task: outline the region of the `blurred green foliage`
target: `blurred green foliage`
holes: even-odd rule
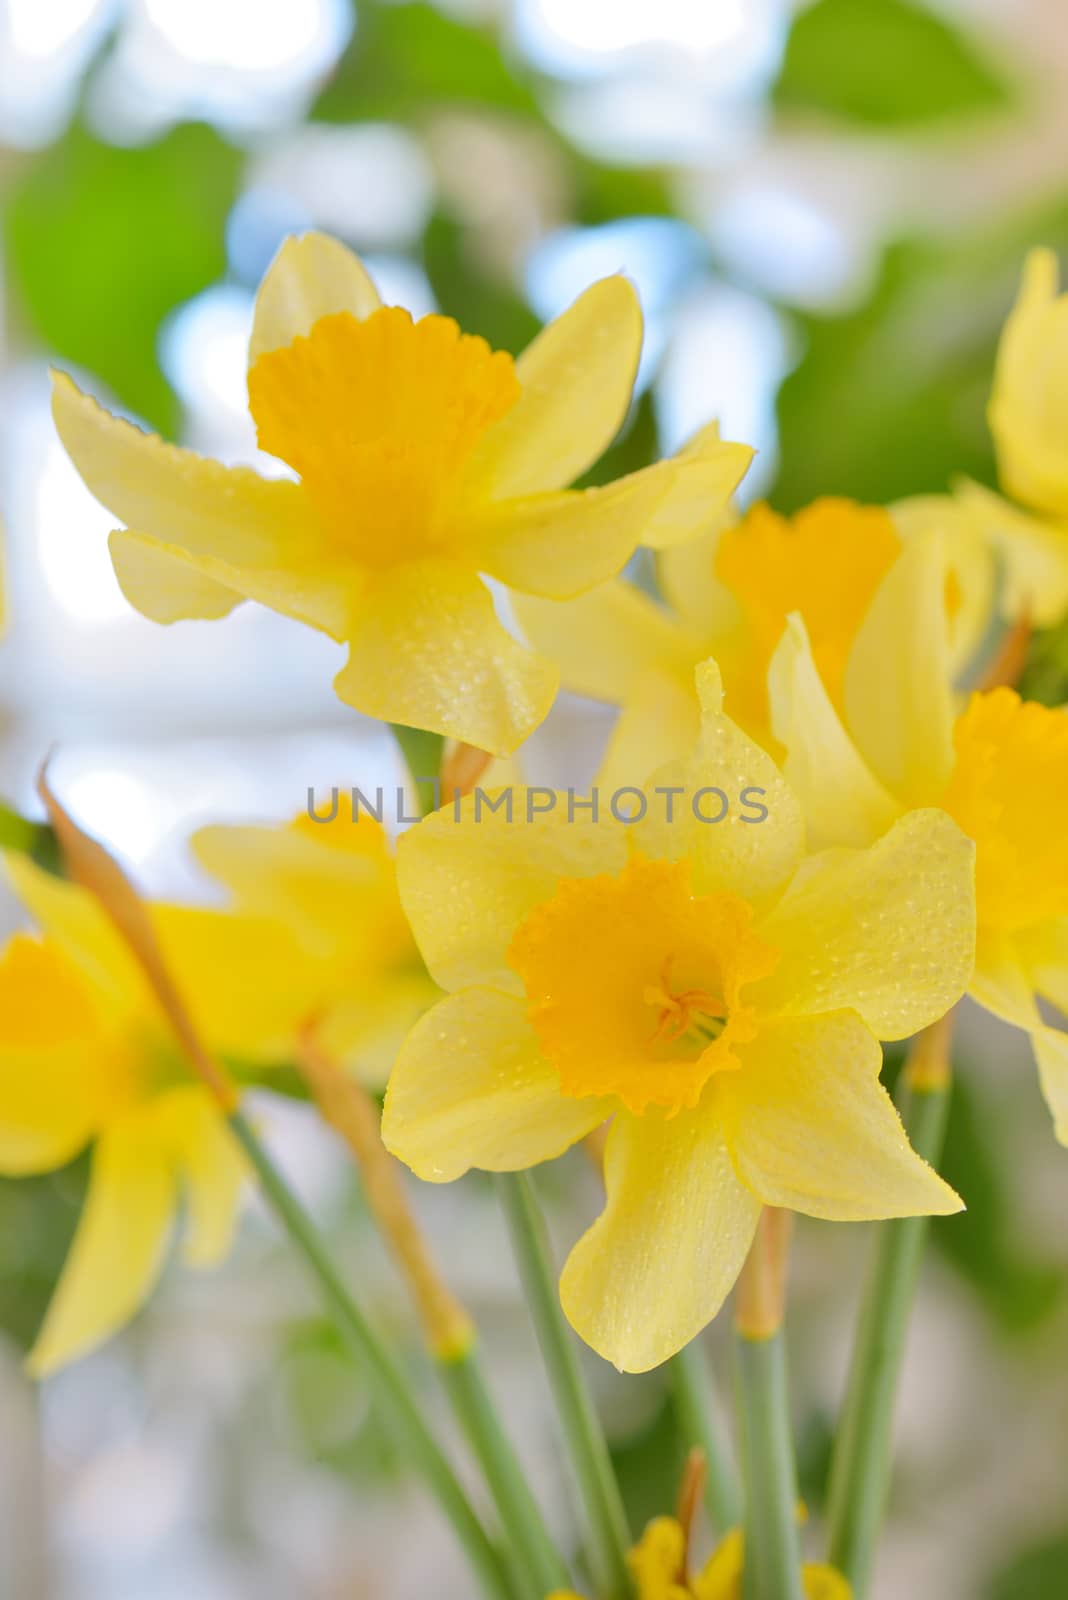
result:
[[[866,125],[906,131],[910,126],[1003,108],[1010,97],[1006,82],[965,33],[923,6],[904,0],[818,0],[798,14],[791,29],[773,99],[778,108],[812,111]]]
[[[1019,1555],[996,1576],[985,1590],[983,1600],[1063,1600],[1068,1588],[1068,1531],[1033,1546]]]
[[[5,1334],[26,1351],[36,1336],[74,1234],[88,1183],[89,1159],[85,1155],[58,1172],[18,1179],[0,1178],[0,1333]]]
[[[225,275],[225,221],[237,194],[244,157],[208,126],[182,124],[154,143],[128,148],[102,142],[75,122],[61,140],[27,161],[4,208],[4,246],[16,308],[52,357],[87,368],[110,387],[120,402],[165,434],[174,436],[180,421],[179,403],[160,368],[156,337],[169,312]]]

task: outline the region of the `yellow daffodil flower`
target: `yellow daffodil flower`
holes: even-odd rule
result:
[[[943,525],[955,517],[972,530],[972,562],[976,569],[995,559],[1003,574],[1001,609],[1010,622],[1025,616],[1039,627],[1055,626],[1068,612],[1068,385],[1068,297],[1058,292],[1058,261],[1052,250],[1036,248],[1027,256],[1018,298],[1002,332],[988,414],[997,454],[999,481],[1009,499],[965,479],[956,487],[955,498],[938,508],[937,496],[921,503]]]
[[[43,1376],[87,1351],[121,1327],[148,1297],[160,1272],[168,1240],[184,1204],[184,1260],[198,1268],[216,1264],[229,1247],[243,1167],[239,1153],[208,1091],[192,1079],[142,972],[100,907],[85,891],[12,856],[7,875],[41,932],[15,934],[0,955],[0,1171],[13,1176],[50,1171],[92,1146],[88,1196],[67,1261],[30,1359],[32,1372]],[[158,905],[151,908],[156,935],[203,1035],[213,1049],[271,1061],[285,1048],[306,998],[299,990],[299,947],[275,922],[198,908]]]
[[[334,683],[341,700],[375,717],[441,732],[495,753],[511,753],[545,716],[557,690],[556,668],[518,644],[499,622],[483,574],[514,590],[554,598],[575,596],[619,571],[640,540],[658,546],[696,534],[719,511],[741,478],[753,453],[707,430],[678,456],[599,489],[567,489],[612,442],[629,404],[642,338],[641,312],[632,285],[620,275],[595,283],[516,360],[436,314],[414,321],[404,309],[384,306],[359,259],[330,237],[310,233],[286,241],[260,286],[250,347],[249,400],[261,447],[293,469],[297,482],[221,465],[165,443],[104,411],[62,375],[56,376],[53,409],[58,432],[88,487],[125,526],[110,538],[115,572],[130,604],[156,622],[222,617],[243,599],[256,600],[348,644],[350,657]]]
[[[317,1039],[330,1058],[373,1088],[383,1087],[400,1044],[411,1025],[441,994],[427,973],[400,904],[392,849],[383,827],[367,812],[354,816],[350,796],[341,791],[327,821],[304,814],[289,826],[213,826],[199,830],[192,842],[194,854],[207,871],[231,890],[241,913],[279,918],[300,941],[309,1003],[307,1021],[314,1021]]]
[[[976,969],[969,991],[979,1003],[1030,1033],[1059,1140],[1068,1144],[1068,1035],[1045,1024],[1035,1000],[1037,994],[1068,1014],[1068,856],[1064,820],[1068,806],[1068,718],[1063,712],[1027,702],[1007,687],[973,695],[960,716],[952,690],[942,609],[944,570],[937,539],[916,538],[883,587],[857,635],[846,667],[841,710],[835,706],[820,678],[802,618],[793,616],[772,665],[770,680],[775,732],[787,750],[785,772],[803,804],[812,848],[869,845],[916,807],[943,806],[976,843],[977,938]]]
[[[516,603],[517,616],[535,646],[559,662],[565,688],[623,707],[601,773],[602,785],[638,781],[692,747],[698,723],[694,665],[712,655],[722,668],[727,712],[761,743],[773,748],[766,688],[767,667],[790,614],[798,611],[806,621],[817,662],[833,696],[838,696],[849,646],[882,580],[903,549],[903,530],[885,509],[827,497],[787,520],[761,503],[737,523],[726,519],[704,536],[661,553],[657,569],[664,605],[623,580],[614,581],[562,606],[525,598]],[[958,649],[986,626],[990,601],[969,585],[966,605],[954,566],[950,598]]]
[[[695,1575],[687,1574],[687,1542],[684,1530],[673,1517],[658,1517],[648,1524],[641,1539],[629,1556],[638,1600],[741,1600],[744,1559],[744,1540],[741,1530],[732,1530],[720,1543],[700,1572]],[[845,1578],[833,1568],[822,1564],[807,1564],[801,1569],[806,1600],[851,1600],[852,1590]],[[550,1596],[548,1600],[582,1600],[578,1595],[565,1592]]]
[[[741,1269],[762,1203],[840,1220],[955,1211],[961,1202],[911,1148],[880,1080],[879,1038],[903,1037],[943,1014],[962,992],[974,962],[973,848],[942,811],[909,816],[869,851],[838,851],[802,862],[803,821],[798,801],[768,755],[723,715],[719,669],[710,661],[698,671],[703,733],[695,756],[661,772],[645,793],[641,820],[579,814],[572,796],[516,791],[511,818],[478,795],[434,814],[402,838],[397,854],[401,897],[431,974],[450,993],[416,1025],[402,1048],[387,1091],[382,1136],[393,1151],[425,1180],[450,1181],[472,1167],[512,1171],[550,1159],[609,1119],[605,1212],[572,1250],[560,1281],[564,1310],[583,1339],[623,1370],[645,1371],[680,1349],[714,1316]],[[756,823],[734,801],[749,786],[768,815]],[[708,798],[714,785],[730,792],[732,807],[720,823],[722,805]]]

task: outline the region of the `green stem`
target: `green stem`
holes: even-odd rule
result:
[[[591,1561],[597,1590],[604,1600],[626,1600],[633,1592],[625,1554],[630,1540],[623,1506],[607,1445],[579,1364],[577,1344],[561,1310],[547,1233],[531,1180],[525,1173],[499,1175],[498,1187],[526,1295],[579,1490],[584,1503],[591,1534]]]
[[[414,785],[417,804],[420,815],[424,815],[441,805],[437,787],[444,747],[443,735],[391,722],[390,728]]]
[[[781,1328],[766,1337],[752,1337],[739,1330],[736,1340],[743,1464],[746,1494],[744,1600],[803,1600],[797,1518],[797,1484],[790,1429],[784,1340]]]
[[[567,1589],[571,1583],[566,1566],[556,1550],[500,1419],[483,1370],[476,1342],[460,1354],[437,1363],[455,1413],[484,1472],[486,1480],[521,1563],[519,1585],[524,1593],[542,1600],[553,1591]]]
[[[705,1498],[707,1509],[714,1528],[722,1536],[741,1521],[741,1504],[734,1470],[708,1373],[700,1340],[694,1340],[677,1353],[668,1364],[677,1421],[686,1448],[699,1447],[704,1454],[706,1467]]]
[[[374,1399],[402,1442],[408,1459],[416,1465],[451,1523],[487,1595],[494,1600],[516,1600],[501,1557],[488,1538],[452,1468],[424,1422],[402,1374],[351,1297],[333,1265],[315,1227],[242,1112],[236,1109],[228,1118],[231,1129],[243,1147],[280,1222],[318,1282],[340,1333],[372,1382]]]
[[[861,1308],[848,1382],[833,1455],[829,1491],[829,1559],[852,1584],[855,1600],[863,1600],[869,1587],[877,1538],[885,1507],[890,1475],[894,1404],[928,1222],[926,1217],[910,1217],[881,1223]],[[906,1083],[899,1102],[903,1120],[915,1151],[936,1166],[942,1151],[949,1100],[948,1073],[943,1082]]]

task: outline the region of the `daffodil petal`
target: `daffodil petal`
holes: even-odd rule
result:
[[[1026,971],[1029,986],[1049,1001],[1068,1018],[1068,916],[1052,919],[1021,931],[1014,935],[1013,944]]]
[[[864,846],[881,836],[899,815],[901,808],[870,770],[840,720],[816,668],[804,622],[798,614],[792,614],[771,662],[768,681],[773,735],[786,749],[783,770],[805,813],[809,848],[818,851],[835,845]]]
[[[68,1162],[88,1141],[99,1113],[103,1074],[107,1061],[107,1036],[100,1034],[97,1014],[77,968],[53,945],[24,934],[14,934],[0,954],[0,1171],[11,1176],[46,1171]]]
[[[1011,621],[1025,617],[1042,629],[1060,622],[1068,610],[1068,524],[1025,512],[978,484],[965,479],[956,490],[960,502],[972,512],[985,537],[1002,560],[1004,580],[1000,607]]]
[[[588,808],[574,810],[569,819],[568,795],[519,788],[494,794],[476,791],[458,807],[446,806],[403,835],[398,842],[397,869],[401,900],[426,963],[434,979],[447,991],[478,983],[516,989],[519,982],[506,957],[518,926],[536,906],[552,898],[560,879],[621,871],[629,858],[624,828],[602,817],[594,821]],[[511,811],[504,809],[510,795]]]
[[[375,984],[328,1007],[322,1014],[316,1035],[327,1054],[366,1087],[376,1090],[384,1088],[404,1040],[416,1022],[441,996],[441,992],[426,975],[412,974],[379,979]]]
[[[558,1156],[605,1120],[611,1104],[599,1098],[564,1098],[557,1073],[542,1057],[522,999],[488,988],[473,988],[445,998],[416,1024],[402,1047],[389,1082],[381,1131],[387,1147],[422,1179],[438,1182],[453,1180],[474,1166],[491,1171],[516,1171]]]
[[[381,304],[375,285],[358,257],[338,240],[317,231],[286,238],[269,267],[257,293],[249,351],[250,366],[263,354],[290,344],[298,337],[306,336],[322,317],[346,311],[361,320],[371,315]]]
[[[568,486],[599,457],[619,431],[629,406],[642,343],[642,317],[637,295],[629,280],[619,274],[594,283],[559,317],[545,328],[519,358],[515,366],[522,392],[517,404],[490,429],[472,457],[470,481],[494,499],[508,499]]]
[[[624,703],[597,776],[597,785],[602,794],[611,795],[623,787],[643,786],[652,774],[669,764],[683,759],[694,748],[699,732],[699,710],[695,692],[685,683],[676,678],[650,673],[631,698]]]
[[[628,581],[619,580],[604,584],[572,601],[553,602],[517,594],[511,599],[515,616],[531,645],[559,665],[564,686],[571,691],[618,705],[635,696],[649,672],[673,675],[689,683],[701,650],[699,638],[676,623],[670,613]]]
[[[946,597],[947,568],[941,540],[934,532],[911,537],[880,585],[855,638],[844,676],[845,721],[872,772],[904,805],[926,805],[938,799],[945,789],[953,764],[952,732],[954,717]]]
[[[1042,1092],[1053,1118],[1055,1136],[1062,1145],[1068,1146],[1068,1037],[1062,1032],[1049,1028],[1033,1031],[1031,1036]]]
[[[5,855],[5,872],[19,900],[40,928],[51,937],[91,986],[96,1005],[109,1015],[125,1015],[143,1003],[147,991],[138,966],[101,907],[86,890],[43,869],[24,856],[10,852]]]
[[[752,453],[747,447],[727,444],[714,439],[698,450],[683,452],[602,487],[537,495],[501,502],[479,533],[476,559],[483,570],[521,592],[559,600],[568,600],[615,575],[629,558],[639,541],[656,549],[691,537],[719,513],[746,469]]]
[[[427,560],[404,564],[378,574],[365,592],[351,638],[349,661],[335,679],[334,687],[341,700],[370,716],[445,734],[497,755],[511,754],[546,716],[557,693],[557,669],[513,639],[498,620],[490,594],[473,572],[448,561]]]
[[[883,1057],[876,1039],[854,1012],[841,1011],[821,1016],[783,1019],[764,1028],[752,1042],[739,1047],[740,1069],[723,1077],[722,1090],[728,1144],[739,1178],[764,1203],[831,1220],[854,1221],[907,1215],[946,1214],[962,1209],[959,1198],[911,1148],[899,1116],[879,1077]]]
[[[944,544],[952,588],[948,616],[954,676],[969,668],[989,632],[997,590],[997,562],[981,516],[958,485],[956,497],[945,495],[918,495],[897,502],[889,508],[899,534],[906,540],[927,534],[933,528]]]
[[[230,1250],[236,1226],[240,1189],[249,1171],[241,1150],[206,1091],[194,1084],[171,1090],[157,1108],[157,1119],[169,1143],[174,1165],[182,1181],[186,1213],[181,1255],[186,1265],[196,1268],[211,1268],[224,1259]]]
[[[699,636],[710,642],[705,653],[715,653],[714,641],[736,629],[743,619],[734,593],[716,576],[716,563],[720,542],[724,533],[734,520],[733,512],[725,511],[717,520],[714,526],[698,536],[659,552],[656,565],[659,587],[674,613]]]
[[[133,608],[153,622],[167,624],[183,620],[216,620],[228,614],[247,597],[205,574],[197,561],[177,546],[163,544],[128,530],[117,530],[110,535],[109,547],[116,578],[124,596]]]
[[[770,756],[723,714],[723,682],[714,661],[697,668],[696,681],[701,710],[701,732],[697,755],[691,760],[663,769],[645,786],[649,793],[646,815],[630,829],[639,848],[652,858],[672,860],[690,857],[697,893],[732,892],[757,905],[782,889],[794,873],[802,854],[805,827],[799,803]],[[678,794],[670,806],[664,791],[674,788]]]
[[[293,933],[276,919],[193,906],[153,905],[152,920],[168,970],[191,1011],[199,1032],[213,1049],[251,1059],[277,1060],[290,1049],[294,1031],[320,998],[322,978],[314,962],[308,960]]]
[[[120,1329],[148,1298],[160,1273],[176,1206],[176,1178],[166,1150],[162,1149],[154,1113],[129,1116],[106,1130],[98,1139],[94,1152],[88,1194],[75,1236],[42,1328],[28,1359],[29,1370],[39,1378],[86,1353]]]
[[[940,810],[923,810],[907,813],[877,843],[865,850],[834,850],[814,859],[758,927],[759,936],[781,952],[777,969],[752,989],[753,1002],[763,1010],[795,1015],[854,1009],[879,1039],[903,1038],[941,1017],[960,998],[972,976],[975,950],[974,847],[953,821]]]
[[[53,414],[59,436],[89,490],[122,524],[145,531],[155,540],[239,566],[259,566],[290,558],[293,548],[320,544],[322,536],[309,501],[298,484],[282,479],[267,479],[246,467],[228,467],[167,443],[108,412],[60,372],[53,379]]]
[[[669,492],[671,463],[662,463],[599,488],[558,492],[503,502],[478,532],[474,558],[481,570],[517,591],[556,600],[568,600],[615,576],[628,560],[660,504]]]
[[[659,1365],[688,1343],[716,1314],[736,1280],[752,1240],[761,1204],[737,1179],[729,1156],[715,1094],[706,1094],[699,1108],[668,1117],[652,1112],[640,1118],[621,1111],[613,1121],[605,1152],[606,1207],[599,1218],[575,1245],[563,1269],[560,1286],[562,1307],[573,1327],[592,1348],[623,1371],[641,1372]]]
[[[117,530],[110,535],[109,547],[117,579],[128,602],[149,619],[163,624],[190,619],[216,619],[229,613],[240,601],[251,600],[322,631],[339,642],[349,637],[361,582],[355,572],[294,561],[286,567],[241,567],[164,543],[132,530]]]
[[[1068,996],[1055,966],[1066,936],[1059,924],[1053,924],[1042,930],[1031,930],[1014,940],[1000,938],[988,932],[981,933],[978,944],[975,971],[969,991],[974,1001],[1002,1020],[1029,1033],[1042,1090],[1054,1121],[1054,1132],[1059,1142],[1068,1146],[1068,1035],[1046,1025],[1033,994],[1036,988],[1061,1008]]]
[[[684,543],[703,533],[723,515],[731,498],[751,464],[755,452],[748,445],[720,440],[718,425],[712,424],[704,429],[669,462],[659,463],[657,467],[674,467],[666,494],[657,507],[642,536],[645,547],[660,551]]]

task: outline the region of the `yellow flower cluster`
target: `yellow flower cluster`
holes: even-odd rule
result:
[[[629,787],[634,819],[564,794],[490,809],[479,791],[423,820],[400,840],[396,875],[386,838],[369,820],[204,830],[193,843],[201,863],[232,895],[226,909],[153,908],[160,941],[212,1050],[247,1069],[286,1062],[311,1024],[334,1058],[373,1084],[390,1076],[382,1132],[391,1150],[430,1181],[545,1162],[607,1123],[604,1211],[573,1247],[560,1284],[566,1315],[595,1350],[632,1372],[662,1363],[713,1318],[739,1273],[762,1205],[844,1220],[949,1212],[962,1202],[915,1153],[880,1081],[880,1040],[905,1038],[941,1018],[965,992],[1030,1033],[1059,1138],[1068,1143],[1068,1037],[1045,1020],[1039,1000],[1068,1011],[1068,721],[1002,687],[964,697],[959,684],[994,616],[992,550],[1006,556],[1008,614],[1048,623],[1068,612],[1068,387],[1063,310],[1050,257],[1033,256],[1003,342],[991,412],[1006,487],[1028,510],[991,510],[981,490],[884,509],[822,499],[789,520],[760,505],[739,516],[730,503],[752,453],[708,425],[679,455],[600,489],[570,488],[611,442],[629,405],[643,331],[635,293],[622,276],[595,283],[515,361],[436,314],[418,320],[383,304],[358,258],[315,233],[285,243],[259,290],[250,350],[249,401],[260,443],[288,475],[225,467],[140,432],[56,376],[55,424],[84,481],[121,524],[110,540],[116,573],[129,602],[156,622],[220,618],[245,599],[265,604],[348,644],[336,692],[365,713],[507,755],[544,719],[562,683],[621,708],[600,785]],[[44,1372],[110,1334],[148,1294],[183,1194],[189,1259],[214,1261],[225,1249],[241,1167],[203,1092],[186,1082],[153,999],[85,892],[11,859],[12,883],[43,931],[15,938],[0,961],[0,1167],[40,1172],[93,1145],[91,1196],[33,1362]],[[738,1571],[723,1552],[691,1587],[646,1583],[649,1600],[734,1595]],[[656,550],[660,601],[618,575],[639,544]],[[695,803],[702,793],[754,795],[760,803],[711,816]],[[487,579],[505,591],[526,643],[499,619]],[[814,1575],[808,1593],[838,1596],[833,1577]]]

